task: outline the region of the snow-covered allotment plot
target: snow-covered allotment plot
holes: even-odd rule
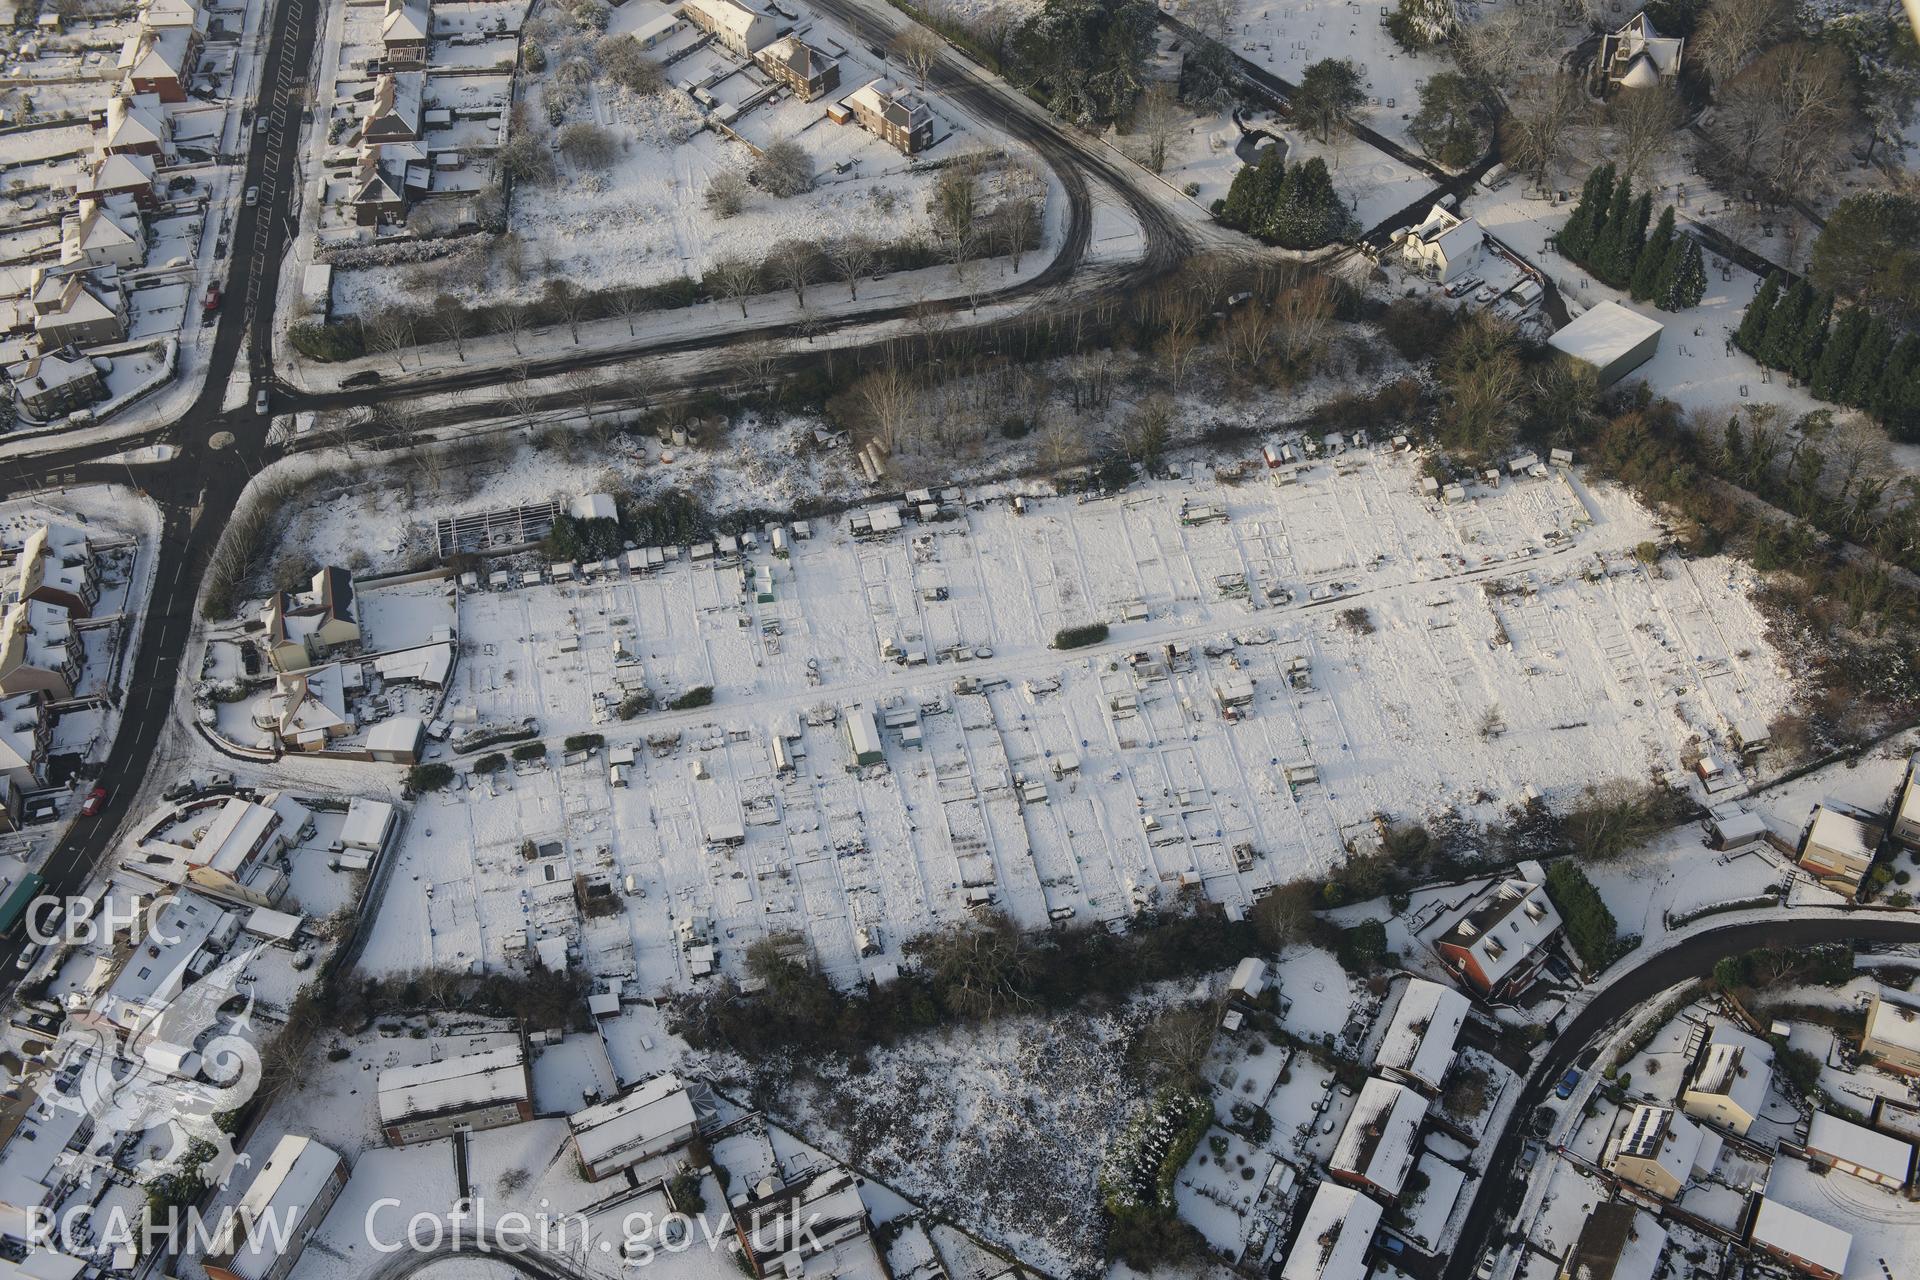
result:
[[[454,720],[506,727],[536,716],[547,741],[598,727],[605,753],[520,766],[426,804],[411,825],[368,963],[374,970],[506,962],[559,937],[590,971],[655,991],[738,961],[754,940],[793,932],[837,979],[884,971],[904,939],[993,900],[1026,926],[1074,915],[1112,920],[1183,884],[1243,906],[1269,886],[1321,871],[1373,830],[1374,815],[1493,817],[1533,791],[1562,801],[1594,781],[1671,770],[1745,718],[1777,715],[1791,691],[1736,564],[1720,559],[1643,564],[1632,551],[1658,529],[1629,497],[1553,471],[1430,499],[1413,455],[1361,448],[1297,471],[1246,467],[1237,485],[1206,477],[1156,482],[1092,501],[987,498],[893,533],[854,538],[845,519],[782,547],[674,549],[658,573],[604,575],[460,594],[461,661],[448,696]],[[614,720],[605,708],[642,689],[659,705],[706,686],[715,704]],[[1111,639],[1070,653],[1047,647],[1058,627],[1110,619]]]

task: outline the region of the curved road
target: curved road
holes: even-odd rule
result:
[[[1528,1077],[1520,1099],[1487,1164],[1488,1173],[1475,1184],[1475,1193],[1453,1252],[1439,1275],[1445,1280],[1468,1280],[1488,1242],[1487,1238],[1515,1168],[1531,1117],[1558,1079],[1596,1039],[1655,996],[1682,981],[1707,976],[1720,958],[1768,946],[1803,947],[1838,942],[1920,943],[1920,920],[1861,915],[1840,918],[1784,919],[1734,925],[1693,935],[1614,979],[1568,1022]]]

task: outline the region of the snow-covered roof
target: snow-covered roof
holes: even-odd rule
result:
[[[1833,1157],[1905,1185],[1912,1164],[1913,1150],[1911,1144],[1829,1113],[1815,1111],[1804,1147],[1810,1152]]]
[[[382,654],[373,659],[374,669],[387,681],[408,681],[435,687],[444,686],[455,660],[452,644],[441,642]]]
[[[1852,1234],[1763,1196],[1753,1222],[1750,1239],[1757,1245],[1764,1245],[1838,1275],[1844,1273],[1852,1242]]]
[[[1828,805],[1822,805],[1816,810],[1809,834],[1809,843],[1848,859],[1870,860],[1879,840],[1867,824],[1858,818]]]
[[[1472,951],[1489,986],[1496,987],[1559,929],[1562,921],[1541,884],[1520,876],[1496,881],[1439,940]]]
[[[1328,1167],[1334,1171],[1351,1174],[1397,1197],[1413,1163],[1419,1127],[1427,1109],[1427,1101],[1412,1089],[1374,1076],[1364,1083]]]
[[[1715,1024],[1689,1090],[1727,1098],[1748,1116],[1758,1116],[1764,1101],[1772,1072],[1773,1051],[1770,1045],[1725,1021],[1719,1021]]]
[[[434,1062],[382,1071],[378,1086],[378,1106],[382,1124],[393,1124],[435,1114],[471,1110],[529,1098],[524,1052],[518,1042]]]
[[[1375,1060],[1377,1066],[1406,1076],[1436,1090],[1452,1062],[1457,1036],[1471,1006],[1464,994],[1450,987],[1417,977],[1408,981],[1390,1020]]]
[[[214,1234],[211,1258],[245,1280],[261,1280],[290,1246],[296,1248],[316,1224],[304,1221],[343,1162],[338,1154],[311,1138],[290,1134],[282,1137],[239,1202],[222,1219]]]
[[[633,1148],[651,1155],[654,1145],[695,1123],[694,1104],[679,1076],[668,1072],[643,1083],[621,1097],[578,1111],[567,1118],[583,1161],[591,1165]]]
[[[1368,1274],[1364,1259],[1382,1215],[1381,1206],[1355,1189],[1324,1181],[1319,1187],[1302,1220],[1300,1230],[1282,1268],[1281,1280],[1362,1280]]]
[[[87,1265],[81,1260],[43,1246],[34,1248],[20,1261],[0,1260],[0,1280],[76,1280]]]
[[[1654,1162],[1682,1182],[1690,1175],[1699,1158],[1704,1131],[1672,1108],[1642,1103],[1634,1108],[1618,1150],[1622,1157],[1634,1157]]]
[[[1229,989],[1250,999],[1258,998],[1266,986],[1266,962],[1260,958],[1249,956],[1240,961],[1229,984]]]
[[[1651,1215],[1629,1203],[1617,1201],[1597,1205],[1587,1218],[1562,1271],[1578,1280],[1652,1280],[1669,1236]]]
[[[245,931],[267,939],[284,942],[292,940],[297,934],[303,918],[297,915],[262,907],[250,912],[242,926]]]
[[[383,842],[395,808],[387,802],[356,796],[351,799],[338,838],[345,845],[369,850],[378,849]]]
[[[1920,1055],[1920,1001],[1910,993],[1882,987],[1878,993],[1878,1000],[1870,1009],[1865,1032],[1868,1039]]]
[[[367,743],[370,750],[382,750],[403,752],[415,750],[425,729],[424,720],[414,716],[395,716],[373,725],[368,734]]]
[[[569,504],[569,513],[574,519],[585,520],[606,519],[617,520],[618,516],[617,506],[614,497],[605,493],[595,493],[578,496]]]
[[[115,97],[109,100],[105,134],[107,147],[121,147],[162,144],[165,139],[165,123],[157,95],[139,94],[128,97]]]
[[[1557,350],[1597,367],[1605,368],[1663,329],[1660,322],[1611,300],[1603,300],[1549,338],[1549,344]]]
[[[428,39],[429,6],[421,0],[387,0],[382,22],[382,39],[389,43],[418,42]]]

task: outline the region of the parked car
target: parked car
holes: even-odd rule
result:
[[[1475,1280],[1490,1280],[1493,1275],[1496,1263],[1496,1254],[1490,1251],[1483,1256],[1475,1271]]]
[[[1578,1068],[1569,1067],[1557,1084],[1555,1090],[1556,1097],[1562,1100],[1567,1100],[1583,1076]]]
[[[93,816],[99,813],[106,801],[108,793],[104,786],[96,785],[91,790],[83,802],[80,811],[83,816]]]
[[[256,415],[267,416],[270,411],[270,403],[269,394],[264,388],[256,392],[254,404]]]
[[[348,389],[367,387],[378,384],[382,379],[381,373],[376,370],[365,370],[349,376],[342,381],[341,386]]]
[[[1445,292],[1448,297],[1458,298],[1482,284],[1481,278],[1474,276],[1468,276],[1447,286]]]
[[[259,197],[259,188],[256,186],[250,186],[246,188],[244,195],[244,202],[246,206],[250,208],[257,205]]]
[[[21,951],[15,963],[15,969],[24,972],[31,969],[43,951],[43,945],[29,942]]]

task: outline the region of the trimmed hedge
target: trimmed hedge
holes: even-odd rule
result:
[[[672,699],[667,706],[673,710],[693,709],[708,706],[713,702],[714,692],[711,686],[697,686]]]
[[[1056,632],[1054,647],[1062,650],[1083,647],[1103,642],[1109,637],[1110,627],[1103,622],[1063,628]]]
[[[1614,957],[1617,932],[1616,921],[1595,887],[1582,869],[1570,859],[1560,859],[1549,867],[1545,886],[1565,925],[1568,940],[1585,966],[1594,971],[1602,970]]]

